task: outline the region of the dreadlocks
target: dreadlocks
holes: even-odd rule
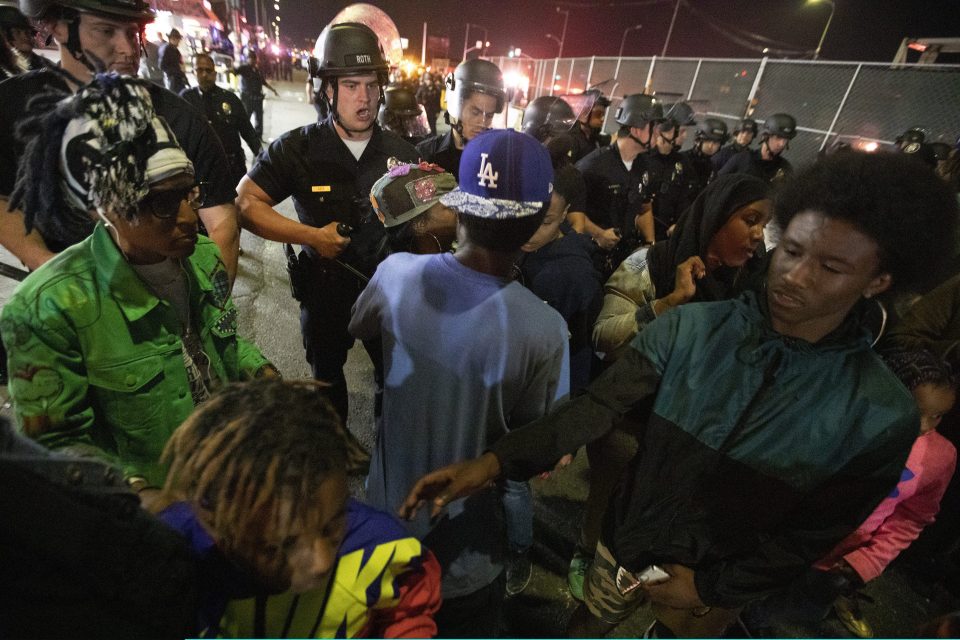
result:
[[[147,159],[154,150],[155,135],[151,123],[154,113],[146,83],[141,80],[110,74],[99,74],[74,96],[62,91],[48,91],[33,98],[28,105],[29,116],[18,125],[17,136],[26,144],[9,206],[24,211],[26,230],[39,229],[49,244],[67,246],[89,235],[95,225],[88,212],[94,208],[132,217],[137,212],[137,204],[149,191],[144,177]],[[75,132],[77,138],[92,139],[99,151],[95,154],[84,153],[78,144],[76,153],[68,153],[68,165],[78,166],[78,175],[85,184],[86,193],[77,193],[64,178],[61,162],[62,147],[70,125],[75,119],[91,122],[87,129]]]
[[[930,384],[934,386],[956,388],[957,380],[953,373],[949,364],[943,359],[926,349],[916,349],[914,350],[891,350],[882,354],[883,359],[891,370],[911,392],[922,384]]]
[[[268,528],[278,532],[286,512],[309,528],[316,513],[315,500],[321,484],[334,473],[356,473],[369,461],[367,453],[343,427],[331,406],[319,393],[316,383],[260,379],[252,382],[230,385],[199,409],[175,432],[165,448],[163,459],[170,467],[161,502],[185,500],[193,504],[212,530],[216,531],[224,551],[240,559],[253,558],[260,543],[258,532]]]

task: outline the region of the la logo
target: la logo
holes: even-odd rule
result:
[[[480,186],[484,186],[493,189],[497,189],[497,181],[499,177],[499,173],[495,171],[487,159],[489,154],[485,153],[481,153],[480,171],[477,175],[480,179],[478,183]]]

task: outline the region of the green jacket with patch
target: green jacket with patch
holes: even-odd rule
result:
[[[8,354],[9,388],[18,424],[25,433],[51,449],[69,449],[76,453],[99,456],[119,464],[127,477],[144,477],[150,486],[161,486],[167,470],[158,461],[169,436],[194,409],[181,346],[181,324],[173,305],[155,296],[128,264],[103,226],[98,225],[91,236],[49,261],[21,283],[3,309],[0,330]],[[229,280],[215,244],[201,235],[194,253],[182,262],[188,281],[191,319],[210,362],[211,386],[253,377],[268,362],[254,345],[236,336],[237,312],[230,296]]]

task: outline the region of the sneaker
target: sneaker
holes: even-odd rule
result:
[[[856,601],[841,596],[834,602],[834,611],[839,619],[847,629],[857,637],[866,639],[875,637],[871,626],[862,615],[859,605]]]
[[[569,591],[573,598],[582,602],[584,598],[583,591],[586,574],[593,559],[588,555],[577,548],[570,563],[568,571],[568,583]]]
[[[515,552],[510,550],[506,570],[506,593],[507,597],[515,596],[521,593],[526,587],[530,581],[532,573],[532,565],[529,556],[529,551],[519,552]]]

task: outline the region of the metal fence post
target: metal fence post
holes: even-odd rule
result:
[[[766,66],[768,59],[767,57],[762,57],[755,79],[747,99],[747,104],[742,117],[748,116],[753,104],[753,102]]]
[[[595,60],[595,56],[591,56],[590,61],[588,68],[587,76],[585,86],[585,90],[591,86],[592,74]]]
[[[614,74],[615,86],[619,83],[619,76],[622,60],[622,56],[618,56]],[[611,99],[613,96],[613,91],[611,91]]]
[[[652,76],[657,58],[655,54],[651,60],[651,61],[644,87],[644,93],[649,93],[651,86],[652,80]]]
[[[696,68],[690,86],[687,96],[687,100],[692,99],[693,92],[698,76],[702,63],[702,59],[698,59],[697,67]]]
[[[554,59],[553,71],[552,75],[550,79],[550,95],[553,96],[554,94],[554,87],[557,74],[557,70],[559,61],[559,57]]]
[[[839,105],[836,113],[828,129],[820,148],[821,152],[825,148],[829,139],[833,132],[835,126],[856,81],[863,64],[858,64],[844,95]]]
[[[574,70],[576,58],[570,58],[570,68],[568,74],[568,79],[566,93],[570,94],[572,83],[572,78]]]

